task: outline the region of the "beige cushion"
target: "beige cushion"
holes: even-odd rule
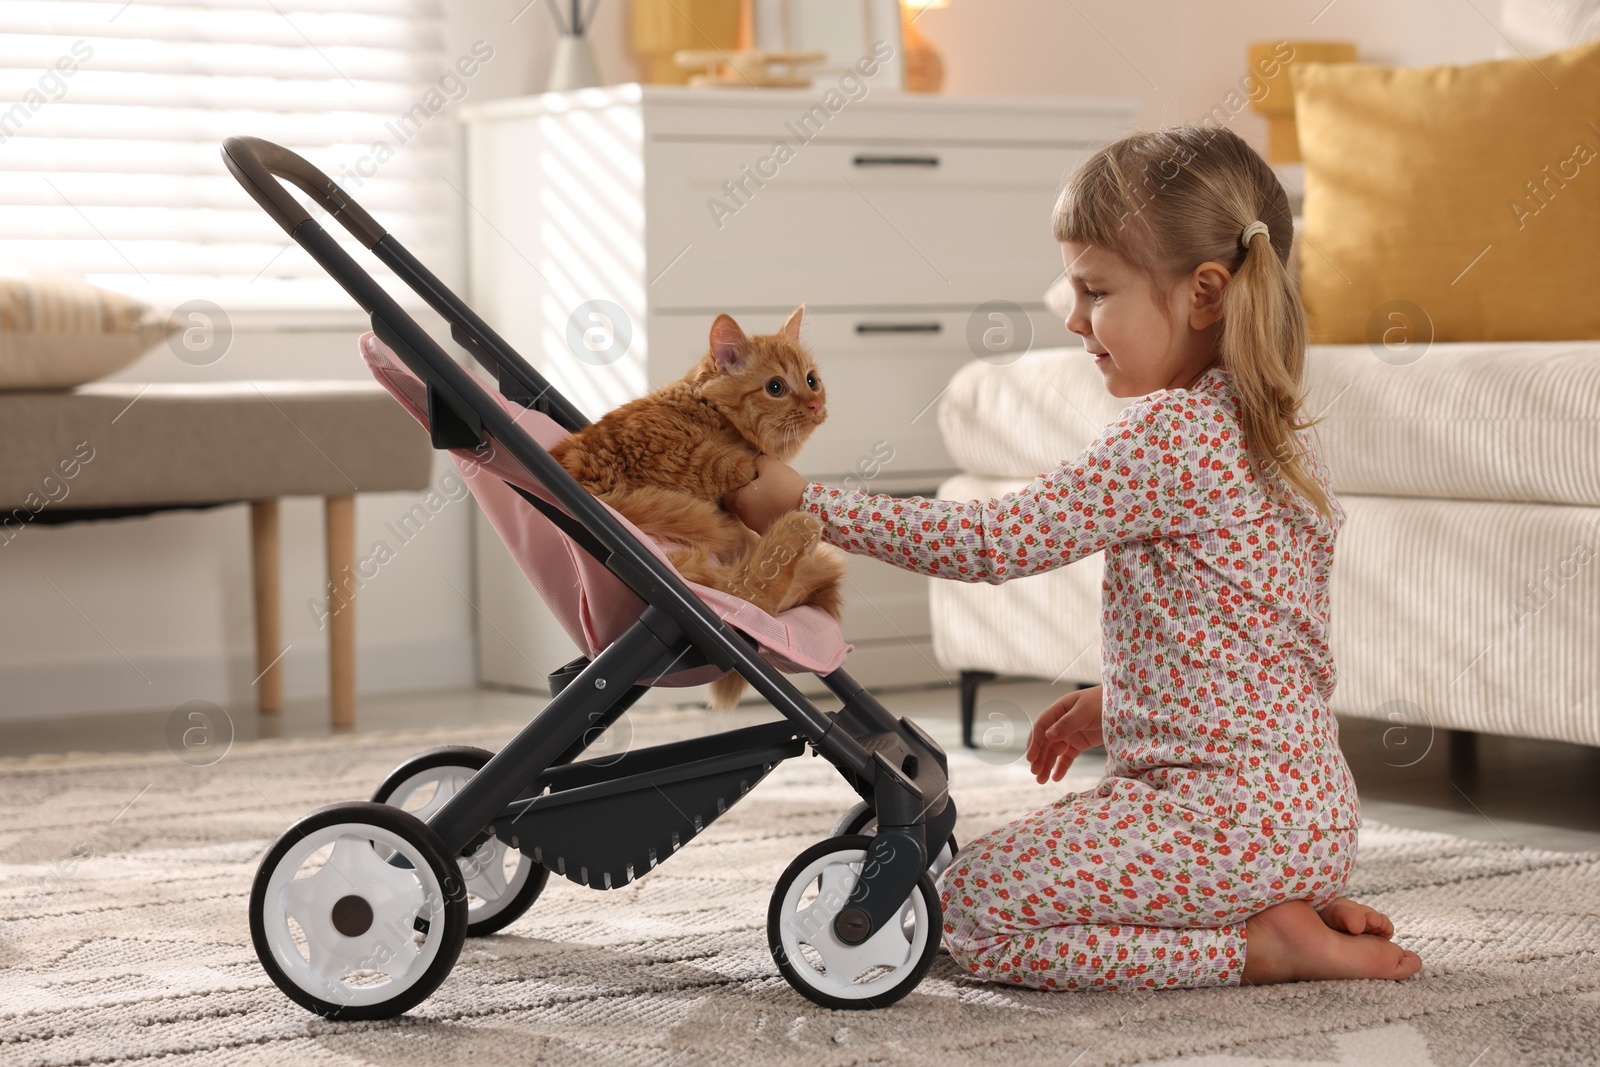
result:
[[[0,389],[35,389],[68,388],[116,373],[170,335],[169,316],[132,297],[106,290],[69,276],[0,269]]]
[[[1383,362],[1365,345],[1312,345],[1308,353],[1306,415],[1325,414],[1316,431],[1337,493],[1600,506],[1600,341],[1437,343],[1410,365]],[[1076,455],[1132,401],[1111,396],[1083,349],[1039,350],[1005,366],[974,360],[955,375],[940,404],[939,419],[947,449],[964,472],[995,478],[1031,478]]]
[[[420,489],[429,485],[432,464],[430,439],[376,381],[159,383],[96,383],[68,392],[0,393],[0,520],[11,518],[15,509],[124,507],[144,505],[213,503],[301,495],[323,496]]]

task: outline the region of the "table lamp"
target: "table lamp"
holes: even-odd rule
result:
[[[942,58],[916,26],[916,19],[927,9],[948,7],[951,0],[901,0],[903,45],[905,53],[905,90],[919,92],[939,92],[944,80],[944,64]]]

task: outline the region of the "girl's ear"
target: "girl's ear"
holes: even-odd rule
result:
[[[1233,283],[1231,272],[1221,263],[1209,261],[1198,266],[1191,274],[1187,282],[1190,292],[1190,326],[1198,330],[1206,329],[1222,318],[1225,308],[1224,293],[1228,285]]]
[[[802,302],[791,314],[785,323],[780,332],[793,342],[799,342],[799,340],[805,306]]]
[[[710,352],[719,373],[731,373],[742,369],[748,355],[748,338],[733,318],[725,313],[719,315],[712,326],[710,334]]]

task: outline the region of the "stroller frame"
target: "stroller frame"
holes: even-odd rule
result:
[[[571,433],[589,421],[463,302],[322,172],[288,149],[253,137],[232,137],[223,142],[224,163],[249,194],[369,315],[373,332],[426,384],[429,428],[435,449],[476,448],[489,436],[549,492],[560,509],[513,485],[514,489],[637,594],[647,605],[625,632],[591,660],[581,656],[550,674],[552,701],[425,821],[447,857],[467,857],[495,836],[550,871],[594,888],[617,888],[646,873],[726,810],[778,764],[809,749],[829,759],[878,820],[877,835],[870,837],[866,861],[831,929],[843,945],[859,945],[900,916],[956,822],[944,750],[912,720],[892,715],[841,667],[820,678],[842,705],[836,712],[822,711],[758,653],[755,643],[728,625],[552,458],[330,235],[278,180],[286,178],[324,209],[450,324],[452,338],[492,375],[503,397],[548,416]],[[708,663],[739,673],[784,719],[589,760],[577,758],[660,677]],[[331,1011],[316,997],[303,998],[279,981],[285,992],[311,1009],[345,1018],[396,1015],[432,992],[374,1009]],[[805,996],[833,1007],[879,1007],[906,993],[846,1002],[798,982],[779,957],[780,970]]]

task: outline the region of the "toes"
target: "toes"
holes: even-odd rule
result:
[[[1392,937],[1394,932],[1393,924],[1386,915],[1368,907],[1360,906],[1364,909],[1365,927],[1364,932],[1375,934],[1386,939]]]
[[[1372,934],[1385,939],[1393,938],[1394,926],[1387,916],[1370,907],[1346,898],[1338,898],[1325,907],[1321,914],[1326,925],[1333,930],[1355,935]]]
[[[1351,901],[1340,899],[1325,907],[1320,914],[1324,922],[1329,928],[1339,932],[1358,935],[1368,931],[1368,922],[1367,909]]]
[[[1421,970],[1422,962],[1418,954],[1408,950],[1404,950],[1396,966],[1394,976],[1397,980],[1405,980],[1415,975]]]

